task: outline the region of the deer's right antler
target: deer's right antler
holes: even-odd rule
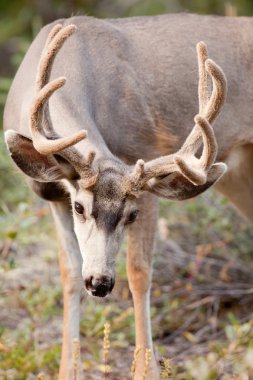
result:
[[[73,34],[76,30],[76,26],[72,25],[67,26],[63,29],[61,24],[57,24],[51,31],[48,37],[39,65],[36,81],[36,87],[37,93],[31,108],[30,121],[30,128],[35,149],[45,155],[59,152],[71,146],[72,146],[86,137],[86,131],[80,131],[69,137],[61,138],[51,129],[51,132],[54,132],[56,139],[50,141],[45,135],[42,119],[44,106],[51,95],[65,84],[66,79],[62,77],[56,79],[48,83],[47,83],[50,75],[52,64],[56,54],[63,44],[65,40]],[[48,121],[43,121],[47,123],[48,130],[50,129]]]
[[[225,75],[220,67],[215,62],[208,58],[206,45],[202,42],[197,44],[197,49],[199,72],[199,85],[198,89],[199,97],[199,113],[194,117],[195,125],[185,142],[179,151],[173,154],[161,157],[145,163],[143,160],[138,160],[133,171],[128,177],[128,182],[130,179],[131,192],[135,193],[143,189],[148,181],[154,178],[162,178],[176,172],[180,173],[184,177],[191,183],[196,186],[204,185],[207,181],[209,169],[212,168],[212,178],[217,170],[217,179],[226,169],[226,165],[222,163],[218,163],[214,164],[217,154],[217,144],[211,124],[217,116],[225,100],[227,88]],[[212,78],[212,92],[210,98],[208,92],[208,77]],[[203,150],[199,159],[195,156],[202,141],[203,141]]]

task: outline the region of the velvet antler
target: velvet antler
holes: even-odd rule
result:
[[[56,24],[52,29],[48,37],[39,62],[36,81],[36,95],[31,107],[30,116],[30,127],[34,148],[43,155],[61,154],[59,155],[71,163],[80,175],[85,178],[92,177],[94,182],[94,175],[91,166],[95,156],[95,152],[89,152],[87,161],[78,151],[73,145],[86,138],[87,134],[85,130],[79,131],[68,137],[60,137],[56,132],[51,124],[48,106],[48,101],[51,95],[65,84],[67,78],[60,77],[49,82],[50,75],[53,62],[58,52],[64,43],[78,28],[74,25],[69,25],[64,27],[60,24]]]
[[[190,182],[196,186],[202,185],[207,182],[208,172],[212,166],[212,178],[217,171],[217,179],[225,171],[226,167],[223,163],[214,164],[217,153],[217,144],[211,124],[217,116],[225,100],[226,94],[226,79],[222,70],[215,62],[208,58],[207,49],[203,41],[197,44],[197,49],[199,73],[199,86],[198,90],[199,98],[199,113],[194,117],[195,125],[180,150],[176,153],[161,157],[145,163],[141,160],[138,160],[132,173],[127,177],[131,184],[131,191],[135,192],[142,189],[148,181],[154,178],[163,177],[173,173],[178,172]],[[203,141],[203,150],[199,159],[195,155],[199,147]],[[212,92],[210,97],[208,93],[208,80],[210,76],[212,83]]]

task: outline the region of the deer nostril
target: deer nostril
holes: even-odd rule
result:
[[[105,297],[106,295],[112,291],[115,282],[114,279],[108,276],[100,276],[94,277],[96,276],[89,276],[91,277],[85,279],[85,286],[88,291],[90,291],[93,296],[101,297]]]
[[[92,290],[94,290],[99,286],[103,284],[103,283],[102,279],[94,277],[92,277],[91,282],[91,286]]]
[[[92,284],[93,276],[88,277],[90,278],[86,278],[84,282],[85,282],[85,286],[87,290],[90,290],[92,288]]]
[[[113,289],[115,284],[115,279],[113,278],[111,278],[110,291],[110,293]]]

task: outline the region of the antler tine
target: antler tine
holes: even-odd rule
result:
[[[47,39],[46,45],[44,49],[40,61],[36,81],[36,86],[37,94],[31,108],[30,121],[30,128],[34,145],[36,149],[42,154],[50,154],[57,153],[74,145],[86,137],[87,133],[84,131],[80,131],[68,137],[60,138],[55,132],[51,125],[49,128],[49,121],[45,119],[45,124],[47,125],[47,129],[51,132],[53,140],[49,140],[46,136],[43,127],[42,119],[44,107],[48,99],[54,92],[65,84],[65,78],[59,78],[51,82],[47,83],[55,56],[67,38],[71,36],[77,29],[75,25],[69,25],[63,28],[61,24],[57,24],[51,31]]]
[[[205,66],[206,70],[212,79],[212,84],[213,88],[211,96],[206,106],[205,114],[203,115],[211,124],[215,120],[219,113],[224,103],[226,98],[227,88],[227,81],[222,69],[211,59],[206,59]]]
[[[208,59],[207,48],[204,42],[200,41],[197,45],[197,50],[199,73],[199,84],[198,88],[199,100],[199,113],[195,118],[195,125],[192,131],[179,151],[175,161],[178,165],[181,171],[187,178],[191,180],[189,176],[191,171],[189,169],[181,155],[186,155],[195,154],[199,147],[201,142],[201,136],[203,140],[203,150],[199,162],[200,167],[205,170],[207,170],[212,166],[215,161],[217,153],[217,145],[213,130],[213,129],[209,123],[214,121],[225,101],[226,95],[226,78],[221,68],[212,60]],[[208,91],[208,74],[212,80],[212,92],[209,100]],[[195,177],[196,173],[192,172],[193,176],[193,183],[197,184]],[[199,183],[205,180],[200,178],[199,178]]]
[[[77,28],[75,25],[69,25],[63,28],[62,24],[57,24],[50,32],[43,50],[39,64],[36,81],[36,87],[38,92],[47,82],[51,72],[53,61],[57,53],[60,49],[67,38],[69,38],[72,34],[76,32]]]
[[[226,78],[224,74],[222,69],[212,60],[208,58],[208,54],[206,44],[202,41],[196,45],[197,51],[198,62],[199,78],[198,90],[199,100],[199,114],[207,119],[211,123],[215,120],[221,108],[225,101],[226,93]],[[209,100],[209,95],[208,76],[210,76],[212,80],[212,92]]]
[[[199,115],[205,118],[210,123],[212,123],[218,115],[225,101],[227,89],[226,78],[221,68],[212,60],[208,58],[206,46],[204,42],[199,42],[197,45],[197,50],[199,73],[199,83],[198,87],[199,101]],[[204,144],[210,136],[204,136],[206,130],[200,129],[198,125],[195,125],[185,142],[181,148],[179,153],[186,154],[195,154],[201,143],[201,136],[204,140]],[[210,99],[208,99],[208,74],[212,80],[212,93]]]
[[[143,176],[145,173],[145,164],[143,160],[141,159],[140,159],[136,161],[135,167],[133,173],[133,178],[132,176],[133,181],[136,185],[140,182],[143,177]]]
[[[54,38],[63,27],[63,25],[61,24],[56,24],[51,30],[48,35],[44,49],[46,49],[49,44]]]
[[[201,40],[196,46],[197,54],[199,79],[198,84],[199,111],[199,115],[204,115],[205,111],[208,101],[209,92],[208,79],[208,73],[206,69],[205,63],[208,58],[208,53],[206,44]],[[186,154],[197,150],[200,145],[201,141],[202,134],[200,129],[195,125],[190,134],[187,138],[184,144],[181,148],[181,152],[186,153]]]
[[[205,63],[208,58],[208,54],[206,44],[202,41],[200,41],[197,45],[196,47],[197,51],[198,63],[199,81],[198,85],[199,107],[199,113],[203,115],[204,111],[205,108],[208,101],[208,74],[206,70]]]
[[[71,136],[59,139],[53,140],[48,141],[45,137],[41,132],[38,126],[42,124],[42,113],[43,107],[45,103],[52,94],[58,89],[62,87],[65,83],[66,79],[62,77],[56,79],[44,86],[37,96],[36,100],[33,105],[31,110],[30,121],[30,126],[33,131],[33,144],[36,150],[45,155],[49,154],[56,153],[66,148],[75,144],[80,141],[80,136],[82,140],[88,134],[84,131],[79,132]]]
[[[97,180],[98,174],[92,169],[92,165],[96,154],[94,151],[89,152],[87,159],[84,161],[82,163],[81,177],[79,181],[79,185],[84,189],[88,189],[94,186]]]
[[[179,152],[175,155],[174,160],[178,166],[181,173],[191,182],[196,185],[200,185],[206,182],[207,175],[207,171],[211,168],[215,161],[217,154],[217,144],[212,127],[206,119],[199,115],[196,115],[194,120],[195,120],[196,125],[200,130],[202,134],[203,142],[203,151],[200,159],[195,158],[195,156],[189,157],[191,156],[186,155],[186,157]],[[192,167],[187,162],[187,160],[190,160],[192,164],[198,162],[199,170]]]
[[[203,149],[202,154],[199,160],[200,161],[200,165],[203,169],[207,170],[214,164],[217,154],[218,147],[217,144],[216,138],[215,138],[213,129],[209,122],[206,119],[199,115],[196,115],[194,119],[195,122],[197,126],[201,129],[203,141]]]

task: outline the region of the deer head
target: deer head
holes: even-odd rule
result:
[[[140,159],[134,166],[127,165],[112,155],[108,157],[97,157],[96,151],[89,151],[84,154],[77,148],[76,144],[87,137],[87,131],[81,130],[68,137],[62,137],[57,134],[50,120],[48,101],[51,95],[64,85],[66,78],[59,78],[49,81],[52,64],[57,53],[63,44],[76,30],[75,25],[55,25],[49,35],[39,63],[36,84],[36,94],[31,106],[30,117],[30,125],[31,139],[12,130],[6,132],[6,140],[11,157],[18,166],[26,175],[39,182],[61,182],[70,195],[73,214],[74,228],[83,260],[82,274],[86,288],[91,295],[103,297],[112,290],[114,283],[114,262],[122,240],[124,231],[129,224],[134,223],[138,215],[136,200],[145,190],[170,199],[184,199],[194,196],[203,191],[220,178],[227,168],[224,163],[215,163],[217,151],[217,144],[211,124],[217,116],[224,102],[226,93],[226,80],[221,68],[208,58],[205,44],[202,42],[197,45],[199,69],[199,113],[195,118],[195,126],[178,152],[146,162]],[[208,81],[212,78],[212,94],[208,95]],[[203,142],[203,148],[199,158],[195,155]]]

